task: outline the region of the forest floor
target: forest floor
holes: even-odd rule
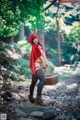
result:
[[[63,66],[59,67],[55,67],[55,72],[59,73],[59,81],[57,84],[49,86],[44,86],[43,91],[43,95],[42,93],[43,100],[46,104],[46,106],[41,106],[30,103],[28,99],[29,89],[30,84],[31,80],[21,81],[13,81],[11,82],[11,86],[12,100],[9,102],[3,101],[3,103],[1,105],[1,114],[4,114],[4,112],[7,116],[7,120],[80,120],[80,74],[80,66],[73,71],[70,67],[71,66]],[[37,85],[36,85],[34,93],[34,98],[36,95],[36,93]],[[0,119],[0,120],[4,120],[2,119]]]

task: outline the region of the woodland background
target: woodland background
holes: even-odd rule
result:
[[[57,0],[8,0],[1,0],[0,3],[0,96],[1,100],[0,104],[2,105],[3,112],[4,110],[2,101],[4,100],[8,101],[12,99],[7,99],[4,95],[8,89],[8,93],[12,94],[10,88],[11,90],[11,84],[17,82],[21,81],[25,81],[29,82],[31,79],[31,72],[29,66],[29,61],[31,46],[28,39],[30,34],[32,33],[36,33],[40,39],[41,43],[45,47],[48,60],[50,66],[52,71],[54,72],[56,71],[60,81],[64,79],[69,78],[72,74],[73,80],[74,76],[72,72],[76,71],[76,76],[77,74],[78,79],[80,79],[80,6],[79,2],[77,3],[72,2],[70,3],[61,3]],[[59,73],[62,72],[58,70],[63,69],[63,73]],[[68,68],[67,70],[62,67]],[[71,70],[71,73],[69,73],[69,70]],[[80,82],[78,80],[78,86]],[[48,70],[47,73],[49,72]],[[80,93],[80,88],[79,91]]]

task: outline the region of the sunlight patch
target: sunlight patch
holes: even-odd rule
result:
[[[22,57],[20,55],[15,53],[15,55],[14,53],[11,57],[15,59],[18,59]]]
[[[50,89],[54,89],[55,90],[63,85],[65,85],[65,83],[63,82],[60,83],[59,81],[57,84],[50,86],[52,85],[45,86],[45,88]]]
[[[27,42],[26,40],[20,40],[22,41],[18,41],[18,43],[19,45],[24,44],[28,43]]]
[[[68,89],[72,89],[77,87],[77,84],[75,83],[68,85],[67,86]]]

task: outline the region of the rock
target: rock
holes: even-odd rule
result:
[[[3,80],[3,78],[0,74],[0,80]]]
[[[32,120],[34,119],[28,118],[20,118],[17,120]]]
[[[11,74],[10,70],[9,70],[5,68],[4,67],[1,71],[3,75],[8,76],[9,76],[10,72]]]
[[[26,116],[26,115],[27,114],[20,109],[18,108],[14,111],[18,114],[17,115],[22,117],[23,115],[23,117]]]
[[[58,108],[57,107],[56,111],[59,112],[62,110]]]
[[[37,118],[43,118],[43,116],[44,112],[38,111],[33,111],[30,115]]]
[[[47,101],[48,100],[50,100],[50,97],[46,95],[46,96],[43,97],[43,99]]]
[[[59,119],[61,120],[65,120],[66,118],[67,117],[63,114],[59,116]]]
[[[51,109],[47,110],[47,108],[44,112],[43,117],[44,120],[49,119],[50,120],[51,118],[55,118],[57,114],[57,113],[55,109]]]
[[[6,53],[2,51],[0,53],[0,63],[4,62],[4,61],[6,58]]]
[[[23,54],[22,55],[23,59],[29,59],[29,55],[25,53]]]
[[[31,112],[36,111],[41,111],[42,112],[47,108],[43,106],[40,106],[33,104],[28,101],[26,102],[24,102],[20,104],[22,110],[27,114],[31,114]]]
[[[9,56],[13,55],[12,51],[7,48],[5,48],[6,55],[7,53],[8,55]]]
[[[79,99],[80,101],[80,95],[77,95],[76,98],[77,101]]]
[[[49,96],[45,95],[44,97],[43,95],[43,99],[45,102],[47,106],[51,101],[52,100]]]
[[[12,95],[10,91],[7,91],[3,93],[2,92],[1,96],[4,100],[8,102],[12,100]]]
[[[18,89],[22,89],[24,87],[20,85],[19,84]]]
[[[19,74],[19,81],[25,81],[25,79],[21,76]]]

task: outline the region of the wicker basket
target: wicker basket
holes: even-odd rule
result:
[[[57,83],[58,83],[58,78],[57,74],[52,73],[50,74],[45,75],[45,85],[53,85]]]

